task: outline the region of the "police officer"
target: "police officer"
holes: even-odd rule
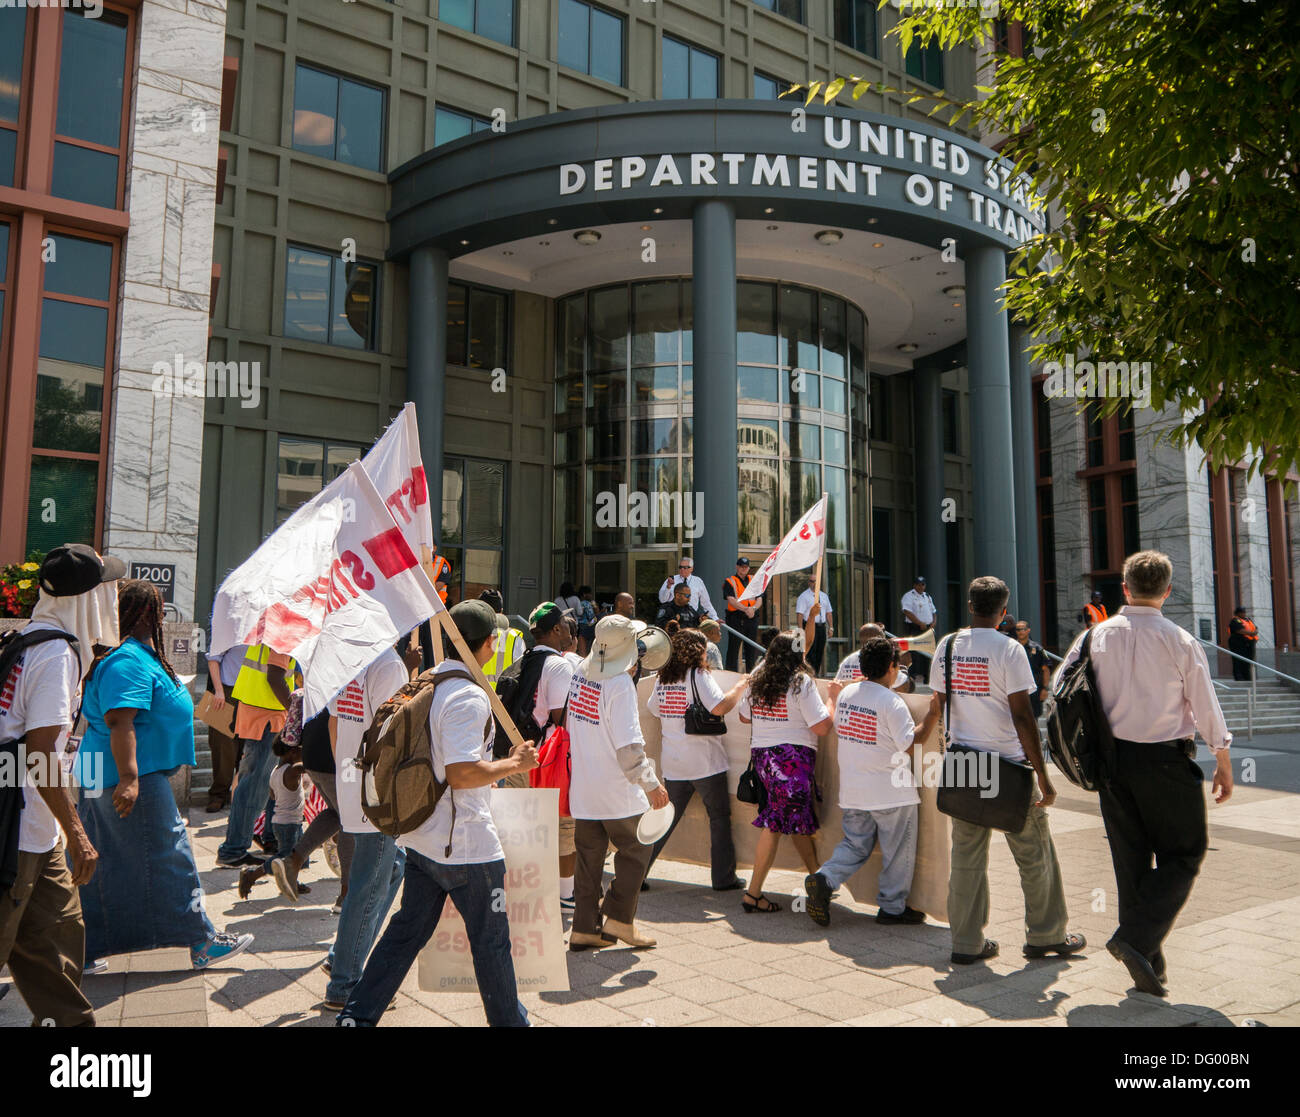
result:
[[[1103,601],[1103,596],[1100,590],[1093,590],[1091,597],[1091,601],[1083,606],[1081,613],[1077,619],[1089,629],[1100,623],[1108,618],[1108,613]]]
[[[736,561],[736,573],[724,580],[723,595],[726,602],[726,624],[753,640],[757,640],[758,626],[757,614],[762,605],[762,596],[743,602],[738,600],[750,581],[750,560],[742,555]],[[733,634],[729,634],[725,662],[726,670],[737,671],[742,645],[744,650],[745,672],[753,671],[759,650],[749,644],[745,644]]]
[[[1228,650],[1239,655],[1244,656],[1252,662],[1246,663],[1239,659],[1233,659],[1233,678],[1237,681],[1249,681],[1254,673],[1254,664],[1258,639],[1258,630],[1253,621],[1248,618],[1246,608],[1239,603],[1234,610],[1234,614],[1229,626]]]

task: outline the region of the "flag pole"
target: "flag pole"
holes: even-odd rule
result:
[[[443,646],[439,630],[438,613],[430,618],[432,654],[435,666],[440,665],[444,659]],[[428,545],[421,544],[421,561],[431,584],[434,584],[436,593],[436,580],[431,550]]]
[[[813,602],[809,612],[809,617],[805,624],[805,635],[806,655],[810,652],[815,638],[815,632],[816,618],[813,613],[814,608],[820,606],[820,587],[824,556],[826,533],[823,529],[821,550],[814,570],[813,589]],[[829,521],[829,508],[827,500],[827,492],[822,493],[824,523]]]

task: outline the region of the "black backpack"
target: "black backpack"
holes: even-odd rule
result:
[[[16,879],[20,820],[25,799],[22,785],[15,782],[14,786],[0,786],[0,893],[8,892]],[[75,651],[79,644],[74,636],[61,630],[45,629],[30,632],[24,629],[9,631],[0,636],[0,693],[2,695],[10,674],[18,659],[28,648],[58,638],[67,641]],[[24,737],[0,743],[0,753],[6,757],[5,764],[12,771],[16,771],[21,758],[19,753]]]
[[[535,743],[542,741],[546,729],[537,726],[533,713],[538,687],[547,655],[559,653],[534,647],[513,663],[497,679],[496,692],[501,703],[523,739]],[[494,758],[500,759],[509,755],[512,743],[500,721],[494,716],[496,734],[493,745]]]
[[[1084,790],[1097,791],[1108,784],[1114,771],[1115,749],[1113,733],[1101,704],[1090,656],[1091,629],[1085,633],[1077,660],[1062,671],[1054,692],[1055,703],[1047,719],[1047,750],[1053,762],[1072,783]]]

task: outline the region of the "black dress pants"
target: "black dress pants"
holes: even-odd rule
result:
[[[1190,893],[1209,843],[1202,771],[1182,749],[1165,744],[1116,741],[1116,774],[1109,786],[1100,790],[1100,806],[1110,845],[1118,892],[1119,924],[1115,936],[1150,957],[1154,959]]]
[[[746,673],[752,671],[758,656],[758,650],[749,644],[745,644],[732,633],[727,633],[727,647],[725,655],[725,670],[737,671],[741,656],[742,646]],[[757,617],[750,618],[740,611],[729,611],[723,616],[726,625],[757,641],[758,625]]]
[[[674,809],[674,817],[669,829],[654,846],[647,873],[670,838],[695,792],[699,792],[709,818],[712,886],[716,889],[723,889],[736,879],[736,856],[731,831],[730,798],[726,771],[696,780],[665,780],[664,784]]]

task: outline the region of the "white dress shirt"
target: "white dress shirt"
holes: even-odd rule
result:
[[[1229,748],[1232,739],[1216,696],[1205,652],[1194,638],[1153,607],[1126,605],[1118,614],[1092,627],[1090,652],[1100,699],[1115,738],[1138,742],[1160,742],[1192,737],[1197,731],[1213,751]],[[1053,690],[1062,669],[1078,659],[1083,633],[1079,634],[1053,678]]]
[[[809,588],[803,591],[796,602],[796,613],[802,624],[806,622],[814,603],[813,590]],[[822,625],[828,622],[833,612],[828,595],[823,591],[819,591],[818,600],[821,606],[821,611],[815,619],[815,624]]]
[[[922,625],[930,625],[935,619],[937,611],[932,597],[926,592],[919,593],[913,589],[902,596],[901,603],[902,609],[912,613]]]
[[[684,581],[691,587],[690,607],[715,620],[719,618],[711,603],[706,586],[702,579],[692,573],[684,578],[679,573],[666,580],[661,586],[658,596],[661,603],[668,603],[672,601],[674,587],[680,582]]]

